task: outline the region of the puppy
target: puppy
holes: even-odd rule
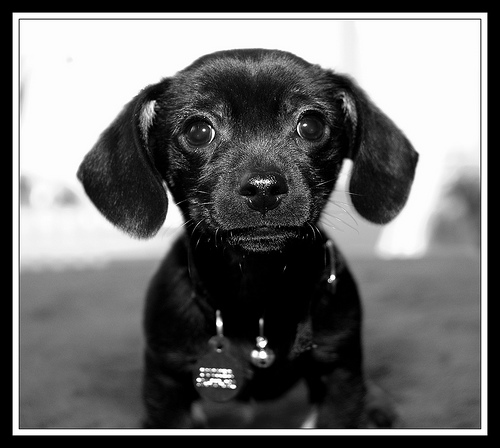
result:
[[[144,388],[145,428],[188,428],[196,425],[191,414],[192,403],[201,397],[214,401],[274,399],[303,378],[308,386],[310,400],[317,408],[316,428],[360,428],[369,426],[372,415],[390,425],[369,403],[363,373],[361,337],[361,309],[356,284],[341,253],[317,225],[333,188],[345,157],[354,160],[349,186],[352,203],[361,216],[374,223],[386,223],[396,216],[406,202],[414,176],[418,155],[404,135],[350,78],[309,63],[290,53],[272,50],[253,49],[216,52],[202,57],[181,72],[141,91],[104,132],[80,165],[78,175],[89,197],[108,220],[134,237],[149,238],[158,232],[167,214],[167,187],[185,218],[184,233],[174,244],[152,281],[147,296],[144,321],[146,340]]]

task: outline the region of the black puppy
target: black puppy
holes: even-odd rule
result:
[[[185,233],[175,244],[152,281],[146,302],[145,329],[147,342],[144,397],[147,414],[145,427],[192,428],[191,405],[199,396],[218,401],[274,398],[281,395],[302,377],[308,383],[311,401],[317,405],[317,428],[355,428],[368,426],[370,414],[363,375],[360,327],[361,313],[356,285],[341,254],[316,225],[334,187],[344,157],[354,160],[349,189],[354,208],[367,220],[385,224],[397,215],[408,197],[418,157],[408,140],[352,80],[282,51],[259,50],[222,51],[202,57],[180,73],[142,90],[124,109],[85,158],[77,174],[90,198],[107,219],[133,236],[147,238],[159,231],[167,212],[167,187],[185,217]]]

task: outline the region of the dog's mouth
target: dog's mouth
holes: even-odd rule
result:
[[[253,252],[268,252],[282,250],[289,242],[307,238],[307,233],[304,228],[300,227],[274,226],[260,226],[245,228],[240,228],[224,231],[224,236],[227,243],[233,246],[237,246],[245,250]]]

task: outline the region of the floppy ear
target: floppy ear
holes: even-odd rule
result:
[[[163,224],[167,211],[167,198],[160,175],[154,165],[152,157],[148,149],[148,131],[153,121],[155,113],[155,100],[161,92],[166,89],[167,79],[158,84],[150,86],[141,91],[123,110],[109,127],[103,132],[95,145],[85,157],[79,168],[77,175],[89,197],[106,218],[121,229],[135,237],[146,238],[153,236]]]
[[[349,188],[353,204],[357,211],[365,218],[375,223],[383,224],[389,222],[398,214],[405,204],[409,194],[413,180],[418,159],[418,154],[404,135],[396,126],[378,107],[374,105],[362,89],[346,76],[335,75],[337,97],[341,100],[345,115],[345,127],[349,145],[348,158],[353,159],[353,166]]]

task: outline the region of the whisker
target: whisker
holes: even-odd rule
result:
[[[327,220],[330,219],[334,219],[340,222],[353,230],[357,233],[359,234],[359,230],[355,227],[351,225],[344,220],[340,218],[337,216],[326,213],[325,212],[321,219]],[[344,230],[334,226],[333,224],[326,222],[326,225],[336,230],[344,231]],[[326,215],[328,216],[323,216]]]
[[[214,239],[215,247],[218,248],[218,241],[217,239],[218,233],[220,229],[219,227],[215,230]]]
[[[334,182],[338,179],[336,178],[331,178],[333,179],[329,179],[325,181],[317,183],[316,186],[317,187],[324,185],[331,182]]]
[[[338,200],[330,199],[329,202],[335,205],[341,204],[347,207],[351,207],[353,205],[347,202],[339,201]],[[345,209],[343,210],[347,212]]]
[[[317,233],[320,239],[321,239],[323,235],[322,234],[320,229],[314,224],[313,223],[313,227]]]
[[[201,194],[202,195],[210,195],[210,192],[208,191],[202,190],[195,187],[188,191],[188,199],[185,200],[195,200],[196,197]]]
[[[319,237],[320,240],[322,238],[322,234],[318,227],[316,225],[309,222],[307,222],[308,226],[309,229],[310,227],[312,234],[312,238],[314,242]]]
[[[184,221],[180,224],[173,223],[165,224],[160,230],[159,234],[158,234],[160,238],[169,238],[181,229],[189,224],[192,219],[188,219],[187,221]]]
[[[200,235],[198,238],[194,248],[194,252],[196,252],[198,246],[201,241],[202,236]]]
[[[364,196],[363,194],[355,193],[351,192],[347,190],[343,190],[335,189],[334,192],[342,193],[347,195],[350,196]]]
[[[333,230],[337,230],[343,232],[343,230],[336,227],[331,223],[324,220],[327,218],[321,218],[320,221],[320,223],[324,226],[329,228]]]
[[[190,219],[189,219],[181,224],[178,228],[181,228],[186,227],[194,221],[191,217]]]
[[[168,228],[178,229],[181,228],[186,227],[189,223],[193,221],[192,219],[188,219],[187,221],[183,221],[181,224],[174,226],[168,226]]]
[[[188,201],[187,197],[186,199],[181,200],[175,203],[174,204],[174,205],[179,206],[183,203],[185,202],[189,202]]]
[[[194,234],[197,228],[203,221],[201,218],[196,225],[194,227],[191,232],[193,234]]]
[[[313,225],[309,222],[307,222],[308,226],[308,230],[310,228],[312,232],[312,238],[314,242],[316,238],[316,237]]]
[[[324,215],[343,223],[348,226],[352,228],[354,228],[353,226],[357,227],[360,225],[359,224],[350,213],[347,213],[353,224],[349,224],[349,222],[341,217],[339,214],[334,213],[330,213],[324,210],[323,211],[322,215]]]
[[[337,207],[343,211],[341,212],[343,212],[348,215],[355,224],[355,225],[359,225],[357,221],[351,213],[344,207],[338,204],[342,204],[347,207],[351,207],[351,204],[345,202],[337,201],[332,199],[328,201],[330,205],[331,204]],[[326,208],[323,211],[323,213],[329,214],[327,213]]]

